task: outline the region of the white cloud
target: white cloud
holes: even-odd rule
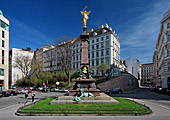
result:
[[[121,42],[121,59],[131,58],[135,58],[139,59],[141,63],[153,62],[152,61],[153,53],[155,49],[156,41],[157,43],[158,36],[160,29],[160,22],[163,17],[163,15],[168,9],[170,5],[170,2],[164,1],[159,1],[157,2],[152,4],[150,11],[146,11],[146,13],[139,15],[138,18],[133,19],[134,22],[132,26],[131,24],[131,28],[127,29],[119,34]]]

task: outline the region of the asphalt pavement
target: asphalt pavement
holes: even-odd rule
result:
[[[131,99],[135,101],[150,107],[152,109],[153,113],[149,115],[141,116],[16,116],[15,114],[16,110],[23,104],[14,104],[0,109],[0,120],[169,120],[170,116],[170,106],[169,108],[170,102],[170,96],[165,95],[161,95],[157,93],[153,93],[145,89],[140,89],[136,91],[129,93],[113,95],[114,96],[126,98]],[[54,95],[40,93],[38,96],[41,98],[42,98],[41,96],[45,97],[52,96]],[[1,104],[1,99],[0,98],[0,102]],[[55,92],[54,94],[56,95]],[[0,106],[1,108],[1,105]]]

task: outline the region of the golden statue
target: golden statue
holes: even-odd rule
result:
[[[92,11],[87,12],[86,10],[85,12],[85,8],[87,8],[87,6],[85,6],[83,10],[83,11],[80,11],[83,16],[84,16],[82,22],[84,26],[82,27],[86,27],[86,23],[88,18],[88,16],[91,12]]]
[[[85,73],[87,73],[87,68],[85,66],[83,69],[83,73],[87,74]]]

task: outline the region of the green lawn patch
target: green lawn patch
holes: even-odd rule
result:
[[[120,98],[115,97],[113,98],[119,101],[119,103],[117,104],[100,104],[102,105],[96,104],[48,104],[55,98],[49,98],[42,101],[38,103],[27,107],[18,111],[19,113],[38,114],[147,114],[151,113],[151,110],[146,108],[147,107],[142,106],[128,100]]]

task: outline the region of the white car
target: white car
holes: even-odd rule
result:
[[[26,94],[26,91],[24,90],[18,90],[18,93],[21,94]]]

